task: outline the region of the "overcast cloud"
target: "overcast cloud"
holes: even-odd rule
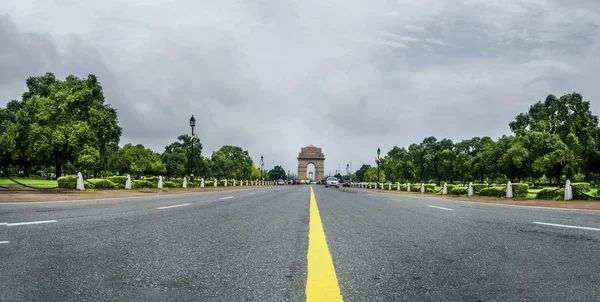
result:
[[[63,78],[70,73],[84,78],[89,72],[98,75],[108,100],[118,110],[120,125],[125,129],[120,143],[141,143],[160,153],[177,135],[190,132],[188,121],[191,114],[196,116],[200,136],[207,156],[224,144],[236,145],[248,150],[256,163],[262,153],[268,168],[278,163],[295,173],[299,148],[312,144],[322,148],[326,156],[326,173],[332,173],[352,160],[354,171],[364,163],[373,164],[377,146],[386,152],[395,145],[405,146],[429,136],[459,140],[475,136],[498,137],[509,132],[508,122],[535,102],[551,94],[578,92],[591,101],[593,111],[600,115],[598,76],[600,65],[600,0],[397,0],[325,0],[223,0],[219,1],[175,0],[38,0],[0,0],[0,105],[21,97],[26,77],[51,71]]]

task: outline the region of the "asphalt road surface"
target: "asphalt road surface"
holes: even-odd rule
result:
[[[336,301],[449,301],[600,301],[600,212],[594,211],[530,208],[394,195],[346,188],[327,188],[313,184],[313,200],[310,187],[297,185],[153,197],[67,202],[0,204],[0,301]]]

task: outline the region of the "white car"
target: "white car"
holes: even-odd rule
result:
[[[325,186],[327,188],[331,186],[332,187],[340,188],[339,182],[339,180],[335,177],[328,177],[326,181]]]

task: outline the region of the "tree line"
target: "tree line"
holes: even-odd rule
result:
[[[119,174],[129,174],[138,178],[144,175],[163,175],[169,177],[180,177],[193,174],[197,177],[215,177],[219,179],[258,179],[262,172],[255,166],[248,152],[240,147],[225,145],[208,157],[202,156],[202,143],[198,139],[186,134],[180,135],[160,153],[152,151],[141,144],[127,144],[121,147],[119,145],[122,129],[119,125],[117,111],[106,102],[101,84],[95,75],[90,75],[86,78],[79,78],[71,75],[60,81],[52,72],[41,76],[29,77],[26,81],[27,90],[22,95],[22,99],[9,101],[4,108],[0,108],[0,169],[7,174],[22,174],[26,176],[40,171],[47,175],[53,174],[57,177],[80,172],[97,177],[103,177]],[[273,177],[281,178],[282,167],[275,166],[272,173],[263,170],[262,177],[266,179]]]
[[[592,114],[589,101],[584,101],[582,95],[575,93],[560,96],[548,95],[544,101],[540,101],[531,106],[528,111],[518,115],[509,124],[512,134],[503,136],[496,140],[489,137],[475,137],[457,142],[447,139],[439,140],[433,136],[425,138],[422,142],[412,144],[407,148],[395,146],[380,160],[380,180],[396,182],[434,182],[465,183],[470,181],[495,183],[523,181],[551,185],[559,185],[567,179],[590,182],[597,181],[600,176],[600,129],[598,123],[598,117]],[[377,182],[377,166],[364,165],[351,176],[358,181]]]

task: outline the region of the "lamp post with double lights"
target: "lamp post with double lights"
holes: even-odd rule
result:
[[[196,123],[196,121],[193,115],[192,116],[189,121],[191,128],[192,133],[191,142],[191,154],[190,165],[191,163],[190,172],[190,180],[194,181],[193,180],[194,174],[194,139],[195,133],[194,135],[194,130]]]

